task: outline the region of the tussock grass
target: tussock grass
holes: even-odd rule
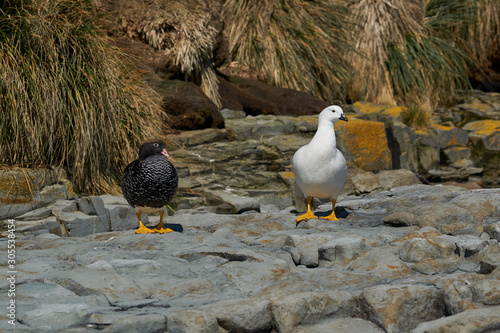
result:
[[[407,108],[408,109],[401,114],[403,123],[414,128],[418,130],[427,130],[431,128],[433,124],[432,121],[432,114],[427,108],[420,105],[416,103],[413,103]]]
[[[136,157],[136,150],[143,138],[161,133],[161,110],[152,91],[131,75],[123,62],[123,56],[99,29],[95,21],[96,15],[90,0],[33,0],[29,1],[4,1],[1,8],[0,23],[0,163],[20,166],[63,165],[69,170],[76,191],[86,193],[114,192],[118,189],[117,183],[125,166]]]
[[[426,3],[422,32],[409,31],[402,42],[389,45],[387,67],[395,95],[395,100],[400,103],[420,103],[430,110],[440,104],[449,105],[456,101],[460,90],[465,90],[470,88],[467,72],[472,63],[466,52],[460,47],[464,42],[460,37],[476,16],[474,3],[468,0],[431,0]]]
[[[470,0],[428,0],[423,2],[416,0],[364,0],[354,3],[353,11],[356,15],[357,28],[353,31],[352,38],[356,40],[355,45],[362,55],[353,57],[353,66],[356,70],[349,93],[352,100],[363,99],[381,103],[398,104],[407,104],[418,103],[428,110],[432,110],[438,104],[449,104],[457,100],[457,91],[469,89],[468,73],[474,66],[469,56],[468,48],[463,37],[477,18],[477,10],[475,2]]]
[[[211,17],[204,6],[198,1],[189,2],[152,0],[146,5],[139,2],[123,1],[129,8],[122,11],[123,21],[121,28],[129,37],[142,39],[157,50],[164,52],[167,60],[165,67],[174,72],[180,72],[180,76],[199,85],[203,91],[216,105],[220,106],[220,96],[218,92],[218,81],[213,64],[213,56],[212,52],[214,39],[217,33],[216,29],[209,24]]]
[[[361,0],[347,2],[353,12],[353,20],[356,24],[349,37],[359,53],[349,52],[347,56],[354,71],[349,86],[348,96],[352,101],[365,100],[379,103],[396,104],[396,97],[391,80],[386,68],[388,61],[388,45],[403,43],[408,32],[420,33],[423,29],[424,6],[421,1],[415,0]]]
[[[230,54],[227,66],[241,66],[240,75],[249,70],[258,73],[269,83],[279,86],[304,91],[326,100],[344,99],[345,95],[343,83],[348,76],[349,68],[343,56],[350,48],[347,42],[345,30],[349,28],[347,7],[341,1],[312,1],[294,0],[274,1],[270,0],[256,1],[248,1],[226,0],[223,6],[223,15],[225,22],[225,30],[229,40]]]
[[[462,49],[467,53],[477,67],[470,70],[472,76],[479,80],[491,80],[488,76],[488,70],[491,66],[491,62],[494,57],[497,57],[500,49],[500,1],[496,0],[476,0],[475,3],[477,16],[474,21],[467,25],[467,29],[461,30],[460,33],[464,41]]]

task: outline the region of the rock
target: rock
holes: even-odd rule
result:
[[[316,267],[319,263],[319,247],[323,244],[333,240],[338,237],[334,234],[311,234],[307,235],[291,235],[286,240],[283,249],[291,253],[294,261],[297,265],[300,264],[309,267]]]
[[[436,228],[445,233],[457,234],[464,229],[468,230],[469,226],[471,226],[471,231],[480,233],[481,230],[476,229],[477,225],[476,225],[472,215],[468,210],[449,203],[440,203],[438,204],[432,203],[425,204],[416,206],[408,211],[400,211],[387,216],[384,219],[384,223],[391,225],[397,226],[412,225],[416,224],[421,227],[428,226]]]
[[[223,270],[224,274],[238,287],[241,292],[248,295],[252,295],[264,288],[272,285],[274,281],[283,277],[289,274],[288,265],[286,261],[278,259],[264,262],[230,262],[224,265]]]
[[[379,120],[381,115],[389,116],[391,117],[398,118],[402,113],[407,111],[407,107],[393,106],[385,104],[379,104],[368,102],[362,101],[358,101],[352,104],[352,108],[356,111],[357,114],[363,115],[371,117],[372,116],[379,116],[373,119]]]
[[[344,155],[347,161],[353,162],[362,169],[370,171],[375,170],[392,169],[392,162],[391,153],[389,149],[384,124],[379,122],[368,121],[354,118],[350,118],[349,122],[337,123],[335,129],[337,140],[337,145]]]
[[[371,251],[364,256],[356,258],[349,267],[350,270],[366,271],[376,275],[378,277],[389,279],[404,278],[412,275],[412,270],[407,265],[391,252],[387,251],[380,251],[377,255]]]
[[[469,132],[472,140],[477,144],[480,140],[484,149],[488,151],[500,151],[500,120],[480,120],[482,121],[477,121],[466,124],[463,129]]]
[[[377,286],[365,289],[362,294],[362,298],[369,315],[369,319],[385,329],[388,332],[407,332],[416,327],[420,323],[437,319],[444,315],[444,305],[439,291],[435,288],[430,286],[416,285],[389,285],[387,286]]]
[[[223,108],[228,108],[234,110],[244,111],[250,115],[268,114],[283,115],[291,115],[296,116],[310,114],[317,114],[329,105],[328,103],[323,101],[308,94],[290,89],[276,87],[257,80],[232,76],[219,77],[219,92],[221,96],[222,104]]]
[[[472,160],[470,160],[471,156],[471,149],[466,147],[451,147],[443,150],[443,153],[448,162],[452,167],[459,168],[466,167],[470,167],[474,164]]]
[[[110,229],[109,225],[102,221],[99,217],[87,215],[79,211],[75,212],[68,213],[60,211],[55,213],[56,218],[61,224],[61,228],[67,231],[71,236],[75,237],[79,237],[86,236],[92,234],[109,231]]]
[[[418,171],[425,174],[430,170],[437,170],[440,166],[440,153],[439,148],[428,145],[419,144],[417,147],[418,157],[419,164]]]
[[[467,146],[468,140],[468,134],[465,130],[454,127],[436,125],[434,130],[437,133],[439,146],[440,149],[445,149],[450,147],[459,146],[463,147]]]
[[[457,256],[451,256],[445,259],[422,259],[415,264],[411,268],[415,271],[424,274],[430,275],[439,274],[450,274],[454,272],[459,268],[460,260]]]
[[[42,330],[58,330],[75,326],[86,324],[91,313],[91,307],[87,304],[82,303],[80,304],[51,304],[48,306],[28,311],[20,315],[20,320],[27,325],[31,327],[35,327]]]
[[[169,313],[167,317],[167,328],[168,332],[175,333],[200,332],[201,333],[218,333],[219,331],[216,317],[213,315],[203,311],[197,310],[183,310]]]
[[[414,129],[406,125],[399,121],[393,121],[388,129],[388,139],[390,143],[392,142],[393,166],[396,170],[398,168],[407,169],[415,172],[419,170],[419,159],[417,146],[416,144],[417,136]]]
[[[81,198],[77,198],[76,202],[77,206],[77,209],[85,214],[90,215],[97,215],[97,212],[94,206],[93,199],[93,197],[79,197]]]
[[[166,136],[166,148],[169,153],[174,150],[182,148],[188,146],[194,146],[204,144],[211,143],[223,140],[228,138],[228,131],[225,129],[221,129],[207,128],[207,129],[187,131],[182,132],[178,134],[170,134]],[[176,157],[172,155],[174,158]]]
[[[388,190],[392,188],[417,184],[421,184],[422,183],[415,175],[412,171],[405,169],[399,169],[397,170],[383,170],[377,173],[376,174],[379,180],[381,186],[384,190]]]
[[[48,217],[52,214],[52,210],[46,207],[41,207],[43,208],[36,209],[32,211],[26,213],[20,216],[16,217],[16,220],[22,220],[20,221],[27,220],[39,220],[44,219]]]
[[[60,168],[37,168],[33,169],[19,168],[7,169],[0,170],[0,204],[0,219],[11,218],[21,215],[34,209],[43,207],[59,199],[67,199],[71,198],[75,195],[72,188],[71,184],[67,179],[66,173]]]
[[[241,213],[252,210],[259,211],[260,209],[260,205],[259,201],[253,198],[245,197],[230,193],[231,192],[215,191],[210,191],[211,194],[217,197],[221,198],[221,200],[229,204],[232,208],[232,213]]]
[[[484,230],[491,238],[496,240],[500,242],[500,222],[498,222],[490,225],[486,225],[484,228]]]
[[[32,221],[16,221],[15,223],[16,227],[16,231],[26,234],[33,234],[37,235],[54,231],[60,229],[60,223],[55,216],[51,216],[44,219]]]
[[[17,329],[32,332],[42,331],[52,323],[61,329],[82,332],[86,330],[168,332],[207,331],[278,332],[333,331],[351,327],[371,331],[409,331],[422,322],[476,308],[484,310],[499,305],[500,246],[496,239],[465,226],[481,227],[485,222],[493,236],[497,209],[495,205],[496,193],[494,189],[468,190],[461,187],[418,184],[393,188],[361,197],[341,196],[338,201],[338,222],[313,219],[296,227],[294,207],[271,213],[248,211],[241,214],[217,214],[198,209],[180,210],[165,220],[182,233],[136,235],[133,230],[103,232],[80,237],[61,237],[51,234],[36,235],[48,229],[17,232],[22,224],[30,225],[45,220],[16,220],[16,269],[23,274],[16,275]],[[96,212],[101,209],[110,222],[120,218],[108,213],[119,207],[127,207],[122,196],[104,195],[85,200],[87,215],[80,211],[81,200],[59,200],[46,207],[59,216],[100,218],[87,206],[92,204]],[[461,224],[460,234],[444,235],[444,228]],[[383,218],[399,213],[399,223],[383,224]],[[6,277],[0,283],[0,291],[8,294],[11,283]],[[8,252],[8,238],[0,238],[0,248]],[[331,209],[331,204],[321,204],[318,209],[320,214]],[[23,319],[24,313],[41,320]],[[0,321],[0,330],[10,328]],[[159,216],[151,216],[151,222],[156,223]],[[55,223],[55,215],[47,217]]]
[[[475,309],[467,310],[461,313],[420,324],[416,328],[411,331],[411,333],[427,333],[448,332],[465,333],[474,331],[475,332],[494,332],[500,328],[500,306],[483,309]]]
[[[382,188],[379,178],[372,173],[361,170],[354,175],[350,177],[350,181],[354,190],[354,193],[358,195],[372,192],[376,190],[381,190]]]
[[[487,280],[483,281],[479,281],[471,285],[472,297],[475,302],[481,303],[485,305],[500,305],[500,281],[496,280]]]
[[[218,325],[227,331],[232,332],[262,332],[270,330],[272,328],[271,305],[271,301],[255,298],[250,299],[237,299],[216,303],[206,307],[204,310],[215,315],[217,319]]]
[[[358,318],[342,318],[338,319],[334,319],[325,321],[315,325],[300,326],[293,331],[293,333],[337,333],[352,332],[375,333],[383,333],[384,331],[374,323]]]
[[[273,299],[271,307],[273,321],[273,325],[280,332],[292,332],[294,328],[300,324],[305,325],[312,324],[326,319],[341,318],[348,316],[357,310],[357,302],[355,298],[352,294],[338,291],[339,292],[315,292],[297,293],[286,295]]]
[[[81,295],[91,295],[95,293],[100,293],[106,296],[106,297],[111,304],[121,301],[146,298],[146,295],[133,281],[114,272],[98,270],[74,269],[73,270],[56,274],[52,277],[47,279],[47,282],[56,283]]]
[[[471,191],[460,195],[450,201],[450,203],[467,210],[471,213],[475,221],[479,224],[486,224],[491,222],[500,220],[500,189],[489,189],[481,191],[481,195],[477,197],[478,191]]]
[[[246,117],[246,113],[243,111],[237,111],[231,110],[227,108],[225,108],[220,111],[221,113],[221,114],[225,120],[227,119],[244,118]]]
[[[499,93],[487,93],[477,90],[473,90],[469,96],[466,96],[464,103],[459,105],[455,106],[459,113],[463,115],[463,122],[470,122],[471,120],[484,119],[491,119],[500,120]]]
[[[164,315],[159,314],[139,313],[135,315],[125,314],[118,312],[108,313],[103,314],[99,313],[93,313],[89,320],[87,327],[97,328],[105,332],[122,332],[126,333],[139,332],[137,331],[156,333],[164,332],[166,327],[166,319]]]
[[[318,248],[319,256],[319,260],[334,262],[338,262],[346,264],[360,256],[366,251],[367,246],[365,242],[361,238],[357,237],[342,237],[337,239],[323,244]]]
[[[410,239],[403,244],[399,250],[399,255],[400,259],[406,262],[410,262],[417,263],[422,260],[433,259],[446,259],[453,255],[457,247],[454,242],[450,242],[449,239],[437,237],[431,238],[414,238]]]
[[[417,215],[411,212],[407,211],[400,211],[389,215],[384,218],[384,224],[386,224],[394,227],[398,227],[416,225],[417,223]]]
[[[168,124],[171,128],[181,130],[193,130],[207,128],[222,128],[224,125],[224,120],[221,115],[218,108],[203,92],[200,87],[191,82],[175,80],[158,80],[154,82],[153,88],[162,96],[162,109],[169,115],[171,120]]]

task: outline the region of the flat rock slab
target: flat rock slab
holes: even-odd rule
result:
[[[62,237],[52,234],[17,233],[16,238],[16,330],[30,332],[65,331],[84,332],[110,331],[129,332],[341,332],[347,330],[373,332],[439,331],[441,327],[459,328],[464,319],[485,328],[497,324],[499,306],[500,246],[497,239],[499,190],[471,190],[450,186],[410,185],[360,197],[341,197],[338,203],[340,220],[335,222],[312,219],[296,226],[295,219],[299,213],[290,208],[271,212],[245,211],[240,214],[220,214],[199,210],[181,210],[166,218],[167,223],[183,226],[183,231],[164,234],[135,234],[133,230],[103,232],[80,237]],[[98,218],[95,202],[104,207],[123,206],[118,198],[110,196],[94,200],[64,200],[50,207],[60,216],[75,223],[71,216],[89,216]],[[5,272],[1,274],[0,292],[7,296],[11,284]],[[459,222],[476,228],[460,228],[461,232],[443,231]],[[319,205],[318,215],[328,213],[332,204]],[[8,238],[1,238],[0,250],[7,254]],[[0,326],[1,331],[13,328],[6,320]],[[30,216],[44,217],[47,212],[37,211]],[[121,217],[109,214],[109,224]],[[30,221],[18,220],[16,226]]]

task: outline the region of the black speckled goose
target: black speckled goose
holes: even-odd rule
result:
[[[139,227],[134,233],[166,233],[174,231],[163,226],[163,217],[166,206],[172,199],[178,187],[178,178],[176,170],[172,164],[167,160],[168,154],[164,147],[165,145],[164,141],[160,139],[151,139],[144,142],[139,149],[139,159],[134,161],[127,166],[123,174],[121,185],[122,191],[124,196],[130,205],[135,208],[137,216],[139,220]],[[141,213],[149,214],[160,211],[160,221],[153,230],[145,227],[141,220]]]

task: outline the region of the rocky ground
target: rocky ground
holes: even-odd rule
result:
[[[500,189],[469,190],[461,187],[421,185],[399,187],[362,197],[345,196],[338,202],[337,211],[340,221],[309,220],[296,226],[294,207],[268,213],[249,210],[240,214],[217,214],[205,209],[178,210],[167,222],[177,233],[137,235],[131,230],[94,233],[81,237],[60,237],[49,232],[49,223],[37,225],[28,222],[49,213],[38,210],[16,219],[15,330],[21,332],[56,331],[89,332],[98,330],[120,332],[440,332],[492,332],[500,327]],[[97,212],[104,208],[111,220],[120,206],[126,211],[122,196],[104,196],[91,199],[60,200],[49,206],[50,216],[81,215],[99,217]],[[12,286],[5,268],[1,272],[0,292],[4,303]],[[14,329],[5,318],[5,307],[0,329]],[[327,214],[332,205],[319,205],[319,215]],[[3,253],[7,253],[8,239],[2,238],[0,244]],[[159,217],[152,216],[149,223],[154,225]],[[32,226],[23,230],[23,224]]]
[[[317,127],[317,116],[294,117],[265,115],[247,117],[244,112],[223,110],[225,128],[185,132],[167,137],[169,152],[180,176],[179,191],[169,210],[168,225],[177,232],[162,235],[137,235],[132,231],[138,226],[136,215],[121,195],[77,196],[62,169],[10,169],[0,172],[0,218],[4,224],[0,246],[7,259],[12,246],[7,229],[11,218],[15,227],[15,262],[4,261],[1,272],[0,297],[4,305],[1,315],[0,330],[82,332],[99,330],[121,332],[492,332],[500,329],[500,191],[498,185],[499,129],[497,94],[437,113],[436,128],[427,132],[416,131],[401,123],[401,108],[361,103],[347,107],[349,125],[336,127],[339,146],[349,162],[349,175],[336,209],[340,222],[327,222],[320,219],[295,224],[297,213],[304,210],[304,201],[294,184],[290,161],[295,151],[310,140]],[[15,326],[9,323],[7,303],[15,299]],[[329,213],[332,205],[315,200],[320,217]],[[154,226],[160,217],[143,215],[143,220]]]

